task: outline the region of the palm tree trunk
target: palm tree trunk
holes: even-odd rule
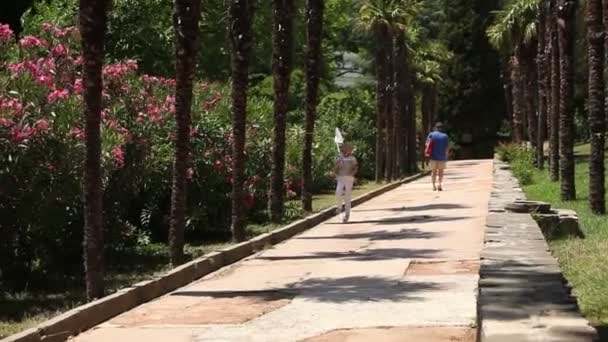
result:
[[[385,102],[386,108],[385,116],[386,124],[386,131],[385,135],[386,139],[385,178],[389,182],[393,180],[395,145],[394,116],[393,103],[394,93],[393,54],[394,52],[392,34],[392,29],[389,28],[386,32],[386,36],[384,38],[384,43],[387,48],[386,60],[387,70],[387,87],[386,91],[387,97]]]
[[[536,96],[537,92],[536,81],[536,70],[534,62],[536,49],[534,42],[521,44],[518,57],[521,64],[523,72],[522,77],[524,84],[523,90],[525,106],[525,116],[527,120],[526,129],[527,127],[527,139],[534,148],[536,146],[537,134],[537,127]]]
[[[575,1],[571,0],[561,0],[560,5],[557,10],[558,41],[560,54],[560,106],[559,110],[560,148],[561,198],[564,201],[576,199],[575,184],[575,168],[573,146],[574,148],[574,107],[573,103],[574,87],[574,27]]]
[[[293,0],[272,0],[273,12],[273,41],[272,62],[274,95],[275,99],[274,104],[274,140],[272,154],[271,181],[270,206],[270,213],[272,222],[276,223],[280,222],[283,216],[284,208],[284,172],[285,168],[286,130],[286,120],[288,108],[288,102],[290,75],[291,70],[292,34]]]
[[[433,114],[433,103],[435,95],[434,90],[435,85],[429,84],[423,85],[422,94],[421,104],[422,122],[421,133],[419,136],[419,146],[424,146],[425,144],[427,135],[431,132],[431,125]],[[424,149],[420,149],[419,154],[420,160],[424,160]]]
[[[548,158],[545,158],[550,171],[551,166],[550,149],[551,112],[552,96],[552,89],[551,85],[552,75],[552,45],[551,41],[552,37],[552,17],[551,4],[552,0],[545,0],[543,9],[545,13],[543,17],[545,21],[544,64],[544,70],[545,78],[544,82],[545,90],[545,129],[544,136],[546,141],[549,141],[549,149],[547,152]],[[544,151],[543,152],[543,156],[545,156]]]
[[[407,171],[407,142],[405,138],[405,130],[407,126],[406,117],[407,119],[407,88],[406,84],[407,80],[407,67],[405,62],[407,59],[407,47],[405,41],[405,32],[402,30],[397,30],[395,37],[395,55],[394,62],[395,84],[394,109],[393,110],[396,115],[395,122],[397,129],[395,136],[397,143],[397,153],[398,175],[403,176]]]
[[[377,44],[375,53],[376,73],[377,82],[376,83],[376,125],[375,174],[375,178],[376,182],[381,182],[384,176],[384,162],[385,158],[384,149],[384,132],[387,96],[386,90],[388,85],[386,84],[387,76],[387,70],[386,63],[387,59],[386,55],[387,53],[385,44],[383,44],[386,33],[387,27],[383,25],[378,25],[374,31]]]
[[[512,122],[513,140],[516,143],[521,143],[523,140],[523,117],[524,113],[523,96],[523,88],[521,64],[515,54],[511,59],[511,82],[512,86],[513,110],[513,124]]]
[[[307,0],[307,40],[306,63],[306,107],[305,134],[303,154],[303,180],[302,199],[304,211],[312,212],[312,149],[318,99],[318,93],[322,55],[321,45],[323,25],[323,20],[324,0]]]
[[[588,0],[586,12],[588,51],[588,111],[591,134],[591,151],[589,169],[589,198],[591,210],[597,214],[603,214],[606,212],[605,201],[605,178],[604,151],[605,135],[604,80],[604,30],[602,20],[602,0]]]
[[[549,113],[550,119],[550,124],[549,145],[550,153],[549,157],[550,161],[550,179],[553,181],[559,181],[559,161],[559,115],[560,93],[560,55],[558,40],[557,25],[555,18],[555,14],[556,0],[550,0],[549,10],[550,30],[551,68],[551,96],[550,109]]]
[[[547,106],[547,89],[546,52],[546,24],[544,7],[546,2],[542,1],[539,22],[537,52],[537,58],[538,96],[538,123],[536,147],[536,156],[537,166],[539,169],[543,169],[545,160],[544,153],[544,147],[546,128]]]
[[[89,301],[104,295],[104,278],[103,259],[104,249],[102,215],[102,175],[100,157],[101,159],[101,135],[100,128],[102,104],[102,69],[104,58],[104,46],[109,0],[80,0],[79,16],[83,62],[83,67],[85,139],[86,150],[85,159],[83,188],[84,192],[84,239],[83,243],[86,291]]]
[[[417,160],[417,134],[416,118],[417,114],[416,105],[416,97],[415,88],[414,84],[416,83],[415,75],[410,67],[409,80],[410,86],[410,90],[408,93],[408,120],[408,153],[409,169],[410,173],[414,173],[418,171]]]
[[[503,89],[507,115],[507,120],[512,126],[513,120],[513,107],[512,86],[511,77],[510,75],[511,71],[510,64],[510,60],[504,60],[507,58],[501,58],[501,78],[503,85]]]
[[[232,46],[231,56],[232,72],[232,88],[231,92],[232,108],[232,167],[233,171],[232,202],[231,208],[232,212],[231,229],[233,240],[239,242],[246,239],[246,207],[244,203],[245,163],[246,123],[247,103],[247,92],[248,86],[249,64],[253,38],[252,26],[255,0],[232,0],[229,6],[230,26],[229,33]]]
[[[200,0],[175,0],[174,28],[176,33],[176,87],[175,92],[176,100],[175,107],[176,129],[175,160],[173,172],[173,178],[171,202],[171,213],[169,239],[170,246],[171,262],[174,266],[181,264],[184,260],[184,235],[187,200],[187,172],[190,162],[190,146],[191,108],[193,93],[193,80],[196,63],[198,40],[198,24],[200,16]]]

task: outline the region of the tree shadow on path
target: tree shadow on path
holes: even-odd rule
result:
[[[331,222],[325,223],[331,225],[342,225],[349,224],[347,225],[364,224],[392,225],[417,222],[415,223],[443,222],[456,221],[472,218],[468,216],[456,216],[454,217],[444,216],[418,215],[416,216],[390,217],[386,218],[375,219],[369,220],[356,220],[350,221],[346,223],[338,222]]]
[[[429,239],[438,237],[442,235],[442,233],[422,231],[416,228],[411,228],[409,229],[403,229],[396,231],[381,230],[359,233],[351,233],[334,235],[318,236],[302,236],[294,238],[300,240],[312,240],[335,239],[368,239],[372,241],[406,240],[407,239]]]
[[[355,209],[351,211],[356,212],[364,212],[387,211],[401,212],[406,211],[416,211],[439,210],[464,209],[472,208],[470,206],[458,204],[446,203],[440,203],[438,204],[430,204],[417,206],[403,207],[386,208],[372,209]]]
[[[366,261],[383,260],[406,259],[424,259],[433,258],[441,250],[433,249],[419,249],[397,248],[377,248],[375,249],[367,249],[362,251],[336,252],[318,252],[304,255],[280,256],[261,256],[255,259],[260,260],[272,260],[276,261],[281,260],[293,260],[336,259],[336,261],[344,260],[345,261]]]
[[[423,299],[415,294],[419,292],[424,291],[443,290],[445,285],[428,281],[424,282],[405,280],[387,277],[369,276],[350,276],[335,278],[313,278],[290,284],[284,287],[260,290],[242,291],[238,290],[206,291],[179,291],[172,293],[172,296],[203,297],[217,298],[254,297],[263,301],[277,300],[281,297],[288,299],[299,297],[315,301],[327,303],[370,302],[391,301],[389,302],[418,301]]]

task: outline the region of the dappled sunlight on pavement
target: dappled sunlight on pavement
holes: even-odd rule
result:
[[[448,167],[443,192],[433,192],[429,176],[400,187],[354,208],[349,223],[343,225],[337,216],[302,234],[210,275],[171,294],[140,306],[109,321],[77,337],[76,341],[109,341],[122,340],[171,341],[309,341],[381,340],[392,341],[396,332],[411,330],[420,336],[435,336],[430,341],[473,341],[469,327],[476,322],[476,292],[478,277],[478,265],[492,180],[492,161],[451,162]]]

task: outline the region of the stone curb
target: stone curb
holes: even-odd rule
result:
[[[477,329],[478,341],[485,342],[524,341],[587,342],[596,341],[597,332],[580,313],[572,288],[564,277],[557,261],[551,253],[550,249],[536,221],[527,213],[515,213],[502,210],[506,205],[516,200],[525,200],[526,196],[516,179],[504,163],[495,158],[493,168],[493,187],[488,207],[482,252],[477,293]]]
[[[0,340],[0,342],[55,342],[66,341],[69,337],[77,334],[148,301],[152,300],[195,281],[221,268],[232,264],[272,245],[278,244],[323,222],[335,215],[336,205],[267,233],[257,236],[247,241],[227,247],[215,252],[209,253],[199,258],[172,269],[165,274],[150,280],[143,281],[102,298],[75,308],[68,311],[27,330]],[[352,207],[356,206],[405,184],[426,176],[430,173],[426,171],[386,185],[362,195],[352,200]]]

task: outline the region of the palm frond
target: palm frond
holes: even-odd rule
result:
[[[526,42],[534,38],[537,32],[536,25],[541,8],[541,0],[511,0],[506,3],[504,8],[494,12],[494,22],[486,31],[487,36],[491,44],[497,49],[510,48],[516,43],[520,41]]]

